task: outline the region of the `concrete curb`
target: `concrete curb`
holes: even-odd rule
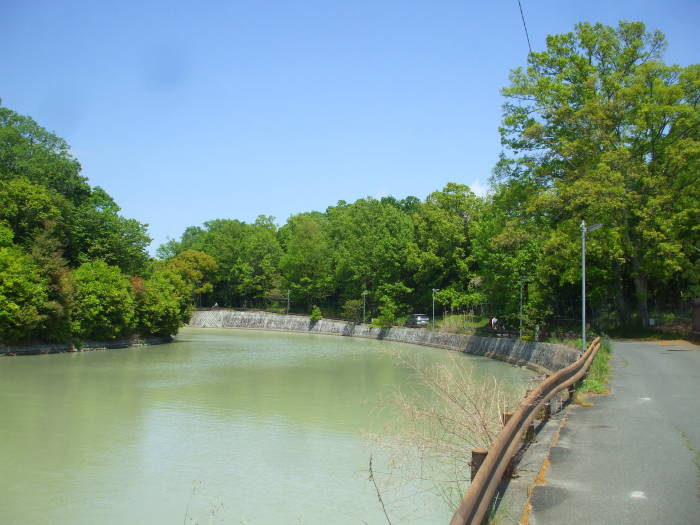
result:
[[[558,401],[558,411],[552,415],[549,421],[536,426],[536,434],[535,441],[526,448],[519,459],[515,470],[517,477],[503,484],[499,488],[498,498],[495,510],[495,522],[501,525],[528,525],[531,508],[530,504],[537,487],[544,479],[549,466],[549,457],[551,449],[556,446],[561,430],[567,423],[569,414],[562,399],[565,395],[560,394]]]

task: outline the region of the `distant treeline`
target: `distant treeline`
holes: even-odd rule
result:
[[[138,333],[144,335],[167,335],[175,333],[180,325],[189,319],[193,294],[198,287],[196,271],[188,267],[186,258],[180,257],[166,263],[152,261],[145,251],[150,242],[145,225],[119,215],[120,208],[102,188],[90,186],[81,173],[80,163],[70,154],[66,142],[43,128],[30,118],[0,106],[0,343],[33,342],[71,342],[76,344],[88,340],[107,340]],[[215,264],[206,258],[204,264]]]
[[[296,214],[278,229],[272,217],[260,216],[254,224],[220,218],[186,230],[179,240],[172,240],[159,248],[159,256],[166,260],[193,249],[211,255],[219,266],[212,276],[213,290],[201,296],[202,304],[229,306],[274,303],[284,306],[288,292],[292,303],[309,311],[314,304],[350,318],[361,316],[363,293],[368,311],[385,322],[412,311],[430,312],[433,289],[438,307],[466,311],[488,303],[492,313],[510,320],[517,318],[522,284],[526,327],[551,322],[557,302],[579,303],[581,275],[581,222],[603,226],[587,234],[588,290],[593,304],[610,303],[617,323],[648,325],[650,307],[683,305],[700,293],[700,111],[700,67],[669,66],[659,61],[666,44],[661,32],[647,33],[643,24],[622,22],[616,27],[578,23],[574,32],[548,37],[546,51],[529,54],[527,67],[514,70],[505,97],[501,136],[505,151],[495,169],[489,197],[476,197],[467,186],[452,183],[424,199],[364,198],[350,204],[342,201],[324,211]]]

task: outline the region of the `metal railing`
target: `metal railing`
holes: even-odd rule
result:
[[[541,408],[560,391],[576,383],[586,374],[600,346],[599,336],[591,344],[583,355],[575,362],[551,375],[536,387],[521,403],[519,407],[508,420],[492,445],[451,521],[449,525],[481,525],[488,511],[495,494],[515,454],[522,445],[523,436]]]

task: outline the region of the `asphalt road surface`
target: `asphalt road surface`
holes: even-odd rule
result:
[[[545,485],[536,488],[532,496],[533,511],[530,516],[530,525],[569,524],[629,524],[700,525],[700,347],[679,341],[651,342],[634,342],[620,341],[613,344],[611,390],[609,395],[594,396],[591,400],[594,406],[573,408],[556,446],[550,452],[551,464]]]

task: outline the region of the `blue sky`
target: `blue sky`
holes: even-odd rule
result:
[[[468,184],[478,193],[483,193],[500,150],[501,88],[507,84],[509,70],[525,63],[528,49],[516,0],[470,1],[334,1],[118,2],[0,0],[0,97],[5,106],[31,117],[69,142],[91,184],[104,187],[122,207],[123,214],[149,224],[153,250],[168,237],[178,237],[185,227],[219,217],[253,221],[258,214],[274,215],[282,225],[292,213],[324,209],[342,199],[350,202],[365,196],[424,196],[452,181]],[[684,65],[699,62],[700,1],[612,1],[522,0],[533,50],[543,50],[546,35],[570,31],[579,20],[615,25],[620,19],[645,21],[648,29],[661,29],[669,40],[665,61]]]

